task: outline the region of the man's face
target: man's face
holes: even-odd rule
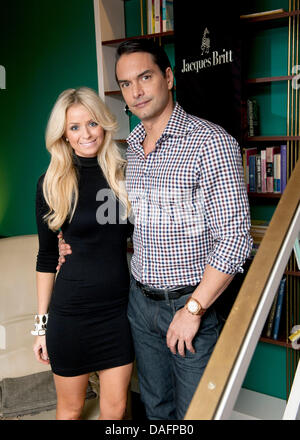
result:
[[[116,73],[118,80],[124,99],[130,110],[134,114],[143,121],[150,121],[161,115],[171,101],[172,104],[172,96],[170,92],[173,86],[173,76],[171,68],[166,69],[165,77],[158,66],[153,60],[151,54],[144,52],[138,52],[136,53],[122,55],[117,63],[116,69]]]

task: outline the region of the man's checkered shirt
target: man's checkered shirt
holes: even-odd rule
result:
[[[177,103],[170,119],[163,133],[156,143],[156,149],[145,158],[142,143],[146,134],[141,122],[128,137],[126,184],[134,215],[134,229],[133,238],[134,252],[131,264],[133,277],[144,284],[159,288],[168,288],[184,285],[194,285],[200,282],[207,263],[223,273],[232,274],[243,271],[242,267],[252,248],[252,239],[249,232],[250,228],[249,204],[244,182],[240,148],[237,142],[220,126],[188,114]]]

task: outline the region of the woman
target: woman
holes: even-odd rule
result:
[[[68,89],[59,96],[50,116],[46,132],[46,146],[52,158],[46,173],[40,177],[37,187],[36,212],[39,241],[39,251],[37,261],[38,316],[36,316],[34,352],[37,360],[45,364],[50,362],[54,377],[57,395],[56,419],[79,419],[84,404],[89,373],[99,371],[100,391],[100,419],[122,419],[126,408],[127,392],[132,370],[132,363],[134,358],[130,330],[126,315],[129,285],[129,273],[127,263],[127,238],[132,229],[127,216],[130,209],[124,182],[124,162],[112,138],[117,126],[115,120],[97,94],[91,89],[83,87],[78,89]],[[60,229],[72,247],[72,253],[55,278],[58,257],[57,234]],[[117,215],[121,209],[125,215]]]

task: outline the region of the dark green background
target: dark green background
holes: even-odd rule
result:
[[[1,4],[0,39],[1,43],[0,62],[6,69],[6,90],[0,90],[0,107],[1,111],[0,124],[0,235],[10,236],[36,233],[34,210],[35,187],[38,178],[47,168],[49,157],[45,149],[44,136],[47,119],[58,94],[67,88],[85,85],[97,89],[97,72],[93,4],[93,0],[74,0],[70,1],[53,0],[49,2],[38,0],[19,1]]]

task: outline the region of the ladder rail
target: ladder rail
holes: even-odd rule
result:
[[[300,160],[298,160],[282,196],[278,204],[262,242],[246,276],[235,302],[229,315],[185,416],[185,420],[225,419],[229,417],[234,405],[270,308],[298,234],[300,229]],[[227,295],[225,291],[222,295]]]

